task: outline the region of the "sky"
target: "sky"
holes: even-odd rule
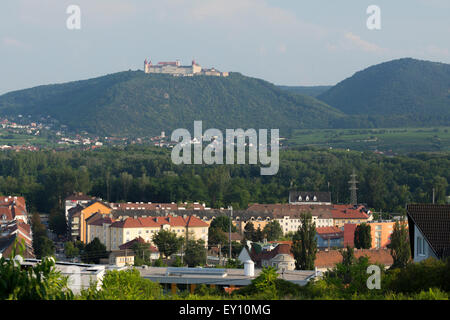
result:
[[[214,67],[222,71],[234,71],[249,76],[263,79],[279,85],[333,85],[374,64],[405,57],[450,63],[450,0],[316,0],[312,1],[290,0],[127,0],[0,0],[0,94],[39,85],[81,80],[121,71],[143,69],[144,58],[150,58],[152,62],[181,60],[182,64],[190,64],[193,58],[203,67]],[[77,5],[81,10],[80,29],[67,29],[67,21],[71,15],[66,12],[69,5]],[[376,5],[380,10],[380,29],[369,30],[366,23],[371,14],[366,12],[369,5]]]

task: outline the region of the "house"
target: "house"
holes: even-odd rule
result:
[[[84,243],[88,243],[87,227],[86,220],[96,213],[107,215],[111,213],[112,208],[108,204],[103,202],[99,200],[93,200],[85,204],[78,204],[73,208],[69,209],[68,213],[69,221],[69,226],[70,230],[73,240],[79,240]]]
[[[426,204],[411,204],[407,206],[407,215],[411,252],[414,262],[418,262],[431,257],[438,259],[443,259],[450,256],[450,205]]]
[[[158,248],[152,245],[148,242],[146,242],[143,238],[139,237],[138,237],[120,246],[119,247],[120,250],[133,250],[133,247],[134,243],[138,243],[148,245],[148,248],[150,252],[150,258],[153,260],[155,260],[159,258],[160,256],[158,249]]]
[[[374,250],[370,249],[354,249],[354,255],[356,259],[362,256],[368,257],[370,263],[375,263],[384,265],[386,268],[390,267],[393,263],[393,259],[391,255],[389,250],[385,249],[378,249]],[[327,251],[319,251],[316,255],[315,266],[317,270],[323,272],[334,268],[337,263],[342,263],[343,259],[342,255],[339,250],[331,250]]]
[[[14,220],[20,220],[25,223],[28,223],[28,216],[26,207],[25,198],[18,196],[10,196],[6,197],[0,197],[0,225],[7,223]]]
[[[317,227],[316,230],[316,235],[317,245],[318,249],[322,249],[339,248],[343,247],[344,239],[344,231],[339,228],[335,227]]]
[[[387,248],[391,241],[391,236],[393,232],[394,226],[396,221],[392,220],[382,220],[372,221],[374,220],[365,222],[371,227],[371,248],[374,249]],[[349,246],[354,248],[354,235],[356,227],[361,223],[346,223],[343,228],[344,232],[344,247]],[[406,224],[406,221],[399,220],[399,224],[400,223]]]
[[[78,192],[71,195],[65,199],[65,215],[67,223],[69,220],[69,210],[77,206],[78,205],[85,205],[95,199],[94,197],[86,195],[80,192]]]
[[[108,263],[111,265],[115,265],[121,267],[126,266],[130,266],[134,265],[135,253],[131,250],[117,250],[111,252],[108,259]]]
[[[364,222],[372,221],[372,216],[370,215],[370,211],[363,206],[359,205],[355,206],[349,205],[333,205],[332,208],[331,213],[333,220],[335,226],[340,228],[347,224],[360,224]]]
[[[273,220],[278,221],[284,234],[297,231],[301,224],[300,221],[302,214],[310,213],[312,216],[312,220],[317,227],[333,226],[333,218],[331,214],[332,206],[319,204],[313,205],[287,204],[252,204],[247,210],[248,212],[252,212],[254,216],[261,216],[265,215],[267,223]]]
[[[255,242],[250,244],[250,249],[244,247],[238,257],[238,260],[242,263],[249,260],[253,261],[257,267],[261,268],[270,266],[275,268],[278,270],[295,270],[295,260],[291,251],[291,245],[287,243],[257,243]]]
[[[22,256],[26,258],[35,258],[32,245],[32,234],[30,225],[26,224],[19,220],[20,221],[11,221],[8,223],[0,226],[0,257],[10,257],[15,248],[16,255],[20,253],[19,249],[20,247],[19,242],[24,245],[24,252],[21,253]]]

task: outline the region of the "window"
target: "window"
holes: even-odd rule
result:
[[[425,246],[424,239],[422,237],[418,236],[417,239],[417,254],[421,256],[424,256],[425,254]]]

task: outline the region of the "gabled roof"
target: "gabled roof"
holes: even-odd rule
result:
[[[252,246],[252,248],[249,253],[250,256],[252,260],[253,261],[259,266],[263,260],[270,260],[280,254],[285,254],[289,255],[293,257],[293,255],[291,251],[291,245],[283,243],[279,243],[274,249],[270,250],[265,250],[258,253],[254,250],[254,246]]]
[[[413,224],[419,229],[438,258],[444,258],[450,256],[450,205],[424,204],[412,204],[407,206],[407,212],[410,236],[410,244],[412,252],[414,252],[414,231]]]
[[[136,238],[121,245],[119,247],[120,250],[132,249],[135,242],[136,243],[145,244],[149,246],[149,250],[152,252],[158,252],[158,249],[150,244],[150,243],[147,242],[140,236]]]
[[[331,212],[333,219],[363,219],[367,219],[370,217],[364,212],[365,208],[361,206],[359,207],[353,207],[349,205],[333,205],[333,210],[331,210]]]

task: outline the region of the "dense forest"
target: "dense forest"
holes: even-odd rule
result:
[[[439,124],[448,124],[450,120],[450,64],[424,61],[408,58],[395,60],[372,66],[357,73],[316,97],[348,115],[354,115],[355,120],[362,116],[373,125],[379,127],[412,126],[425,126]]]
[[[266,81],[248,77],[234,72],[227,78],[206,76],[183,77],[161,74],[146,74],[141,71],[129,71],[107,75],[99,78],[54,85],[41,86],[9,93],[0,97],[0,114],[5,116],[21,114],[34,120],[49,116],[75,132],[86,131],[94,134],[110,136],[116,135],[133,137],[160,134],[162,130],[168,132],[178,128],[192,128],[194,120],[202,120],[205,128],[225,129],[230,128],[280,128],[282,134],[287,135],[294,128],[324,128],[330,125],[331,121],[343,117],[342,113],[312,97],[289,93]]]
[[[222,130],[228,128],[279,128],[281,136],[290,137],[295,129],[348,128],[378,128],[446,126],[450,124],[450,65],[446,64],[410,59],[398,59],[367,68],[332,87],[295,87],[277,86],[264,80],[253,78],[234,72],[228,77],[212,77],[208,76],[178,77],[162,74],[146,74],[141,71],[125,71],[87,80],[38,87],[12,92],[0,96],[0,116],[16,116],[20,114],[31,121],[52,120],[58,130],[65,125],[72,132],[86,131],[95,135],[138,137],[159,135],[161,131],[169,132],[179,128],[192,128],[194,120],[202,120],[205,128],[217,128]]]
[[[448,182],[450,177],[450,153],[423,153],[404,156],[388,157],[375,154],[349,151],[304,149],[300,150],[282,150],[280,154],[280,169],[276,176],[261,176],[258,165],[174,165],[171,161],[169,149],[130,146],[123,148],[105,148],[89,151],[0,152],[0,193],[4,195],[24,195],[30,212],[49,212],[62,209],[64,198],[76,190],[115,202],[125,201],[140,202],[172,202],[199,201],[216,208],[231,205],[235,208],[246,208],[249,203],[272,203],[287,202],[289,190],[331,191],[333,203],[348,203],[350,196],[348,181],[352,170],[356,170],[358,185],[358,201],[383,212],[404,212],[405,204],[411,202],[431,202],[434,187],[436,202],[444,203],[449,190]]]

